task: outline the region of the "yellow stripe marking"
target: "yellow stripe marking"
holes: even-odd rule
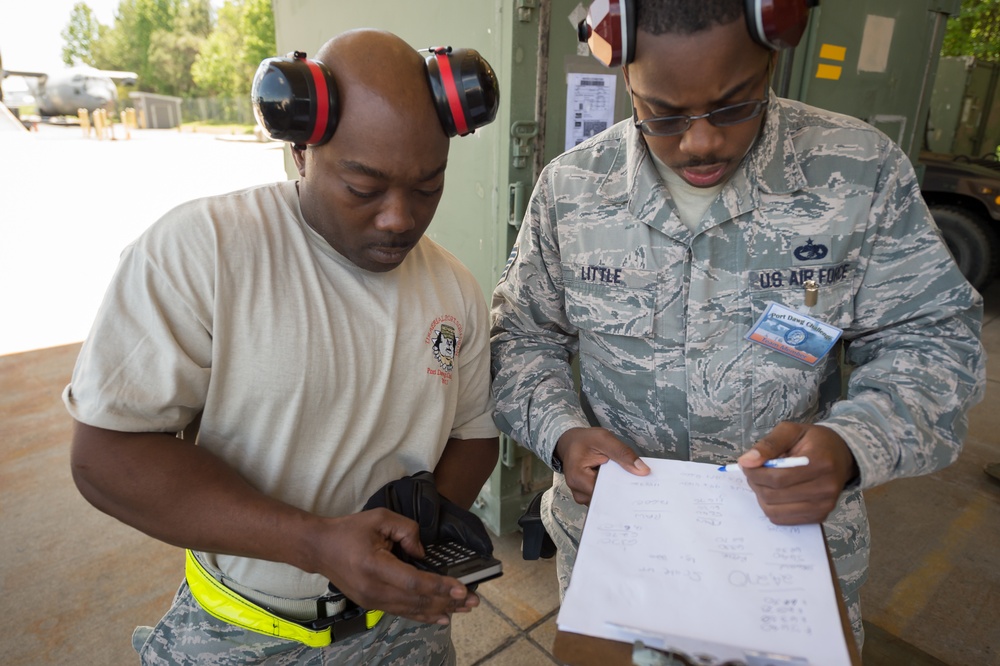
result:
[[[846,47],[831,45],[833,44],[823,44],[820,49],[819,58],[844,62],[846,55]]]
[[[843,69],[839,66],[829,65],[820,63],[817,68],[816,78],[820,79],[839,80]]]
[[[915,616],[925,608],[933,595],[953,569],[952,558],[965,548],[968,540],[978,531],[989,503],[985,495],[980,494],[973,501],[950,525],[947,534],[936,541],[943,546],[926,555],[918,568],[897,583],[893,589],[886,605],[885,617],[879,620],[880,626],[893,635],[901,635]]]

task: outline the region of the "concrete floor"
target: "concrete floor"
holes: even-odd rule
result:
[[[79,348],[77,331],[88,326],[93,306],[82,307],[84,322],[69,319],[60,298],[90,299],[76,292],[87,260],[109,272],[120,248],[136,234],[127,229],[95,225],[91,233],[67,237],[55,229],[21,229],[10,215],[0,216],[0,277],[4,328],[18,333],[0,345],[0,608],[10,621],[0,636],[0,662],[11,666],[45,664],[101,665],[137,663],[128,640],[134,625],[155,623],[166,608],[183,572],[183,552],[140,534],[91,508],[77,493],[70,478],[68,459],[70,422],[59,400]],[[1000,282],[985,294],[987,306],[984,341],[991,356],[986,400],[973,410],[966,448],[956,464],[933,476],[896,481],[867,493],[874,544],[870,578],[862,593],[868,636],[863,655],[865,666],[1000,666],[1000,483],[982,472],[985,462],[1000,460]],[[461,666],[556,664],[551,654],[559,602],[552,561],[525,562],[520,559],[518,534],[496,538],[497,553],[505,565],[505,576],[481,586],[482,607],[456,620],[454,636]],[[18,165],[47,164],[51,174],[55,148],[47,142],[26,144]],[[280,158],[263,155],[268,147],[246,146],[226,164],[241,165],[261,155],[263,169],[281,173]],[[96,159],[121,149],[137,160],[137,145],[85,147],[78,143],[71,154]],[[145,212],[169,204],[141,190],[138,182],[105,203],[118,203],[126,192],[143,198]],[[36,273],[54,283],[48,291],[32,296],[26,286],[35,283]],[[1,182],[9,183],[36,169],[0,170]],[[26,324],[41,329],[75,337],[39,338]],[[66,198],[56,191],[44,203],[51,208]],[[46,349],[30,350],[23,340],[41,340]],[[65,248],[54,251],[46,236],[60,238]],[[9,239],[26,240],[29,233],[43,236],[11,247]],[[46,309],[64,315],[59,321],[46,320]],[[16,145],[4,144],[8,165]],[[145,213],[139,224],[151,221]]]

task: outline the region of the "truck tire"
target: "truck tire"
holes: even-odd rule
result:
[[[1000,256],[1000,251],[996,246],[995,236],[989,226],[974,213],[960,207],[942,205],[930,207],[935,222],[939,228],[948,248],[966,279],[980,292],[987,286],[996,273]]]

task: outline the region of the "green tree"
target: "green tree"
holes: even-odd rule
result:
[[[191,74],[191,67],[212,29],[212,14],[209,0],[175,0],[171,29],[160,28],[151,32],[148,50],[148,62],[150,71],[154,73],[149,83],[158,93],[186,97],[194,96],[199,90]]]
[[[132,71],[138,73],[138,89],[165,94],[187,96],[195,93],[197,89],[190,72],[194,60],[212,29],[212,14],[210,0],[120,0],[113,24],[109,26],[97,24],[96,37],[91,48],[91,63],[99,68]]]
[[[213,28],[213,20],[210,0],[189,0],[179,3],[174,21],[174,28],[176,32],[186,32],[199,37],[207,38]]]
[[[275,31],[273,11],[271,0],[245,0],[242,14],[240,20],[240,31],[244,38],[244,58],[254,71],[259,63],[266,58],[276,55]]]
[[[1000,61],[1000,0],[963,0],[960,14],[956,17],[951,18],[948,22],[941,52],[941,56],[973,56],[980,60],[989,61]]]
[[[237,0],[227,0],[219,10],[216,23],[211,33],[205,41],[191,68],[192,77],[197,85],[205,92],[222,97],[234,97],[242,92],[245,69],[242,62],[242,37],[239,24],[242,7]]]
[[[68,64],[78,60],[100,68],[137,72],[139,90],[187,97],[202,93],[226,97],[243,97],[249,92],[254,71],[261,60],[275,54],[274,20],[270,0],[227,0],[214,18],[211,0],[120,0],[112,25],[106,26],[96,21],[90,8],[83,2],[76,3],[64,34],[64,56]]]
[[[64,63],[71,66],[82,63],[93,65],[93,47],[99,36],[98,30],[99,24],[90,7],[85,2],[78,2],[73,6],[68,24],[61,33],[64,43],[62,50],[62,58]]]
[[[92,66],[102,69],[123,69],[121,55],[121,49],[126,47],[119,44],[120,33],[108,25],[98,24],[98,37],[92,45]]]
[[[191,74],[191,68],[206,38],[187,31],[173,31],[157,30],[151,34],[148,56],[148,61],[151,70],[155,72],[155,79],[146,82],[160,94],[188,97],[193,96],[199,91]]]
[[[163,83],[155,66],[150,63],[150,47],[154,33],[158,31],[172,32],[178,0],[121,0],[112,27],[99,31],[100,47],[95,49],[96,65],[102,68],[132,71],[138,73],[138,89],[155,92]]]
[[[270,0],[227,0],[220,9],[214,29],[205,42],[192,67],[192,76],[197,85],[208,93],[222,97],[241,97],[249,93],[253,75],[260,61],[275,54],[274,24]]]

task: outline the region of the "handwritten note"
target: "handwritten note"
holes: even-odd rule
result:
[[[788,663],[808,663],[814,666],[849,666],[850,662],[822,534],[819,525],[776,526],[763,514],[743,474],[719,472],[715,465],[643,458],[653,471],[643,478],[630,475],[611,462],[600,470],[573,574],[556,622],[561,630],[627,642],[640,639],[648,645],[696,654],[707,653],[718,659],[743,659],[749,651],[794,657]]]

